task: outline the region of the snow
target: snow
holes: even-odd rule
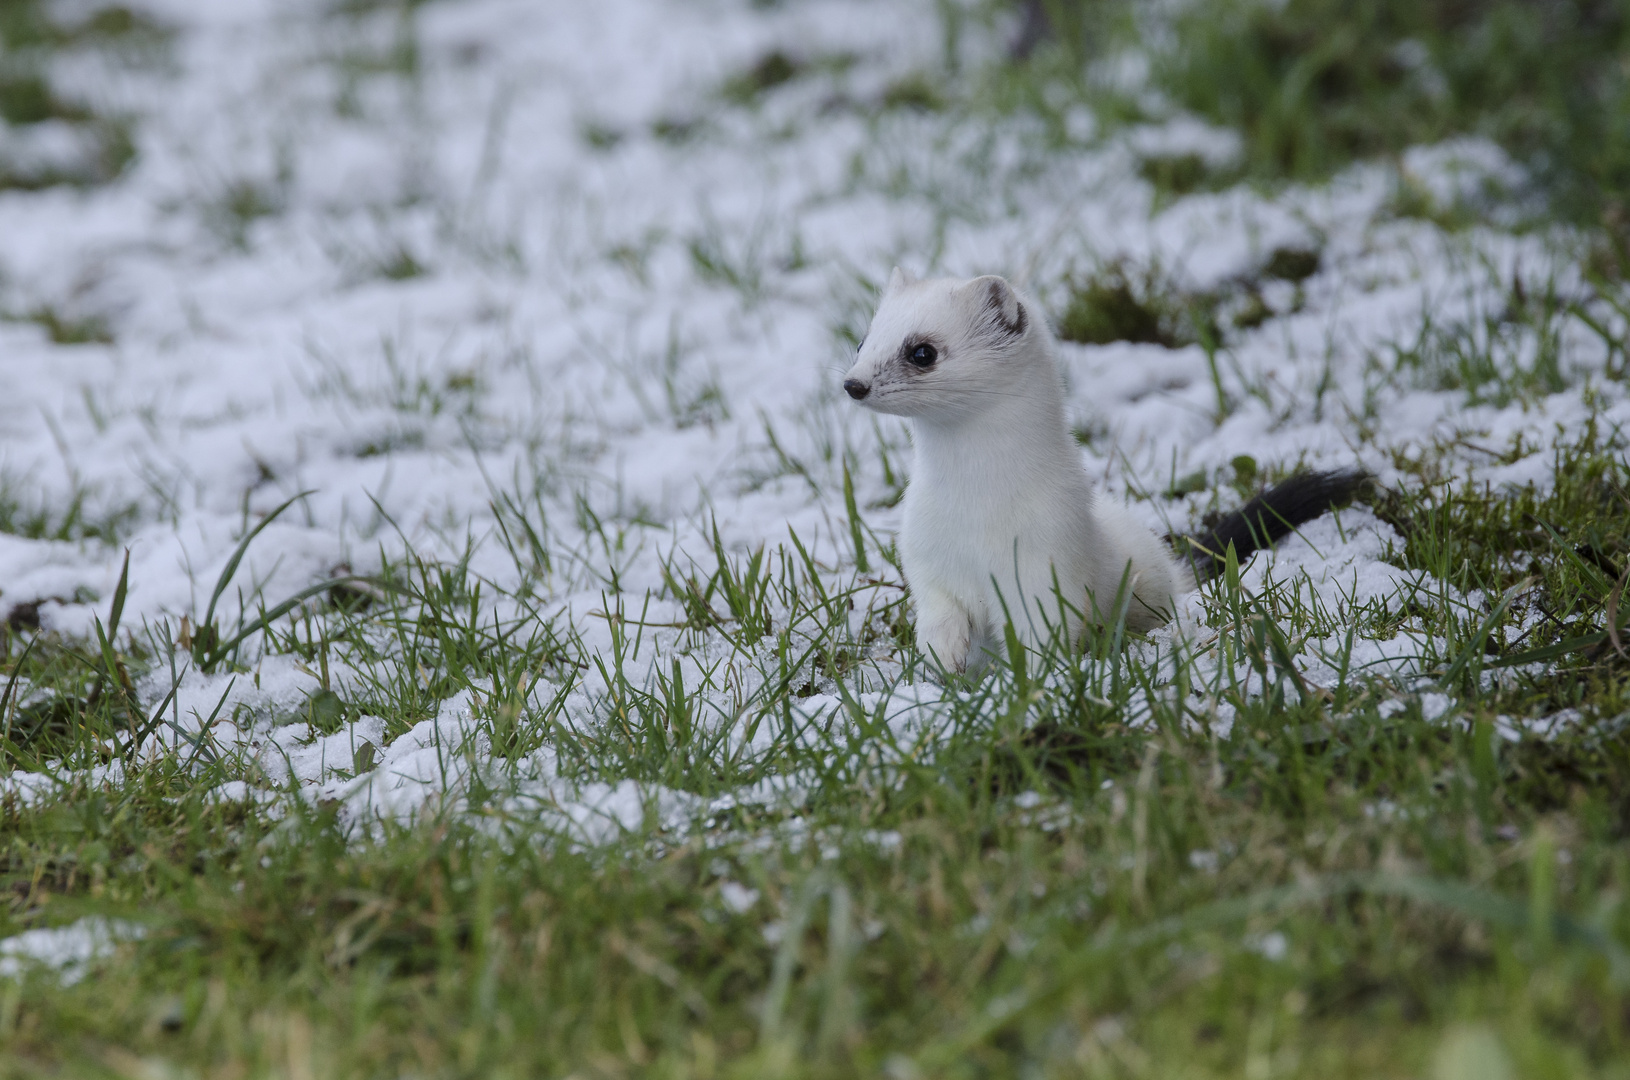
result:
[[[125,177],[99,188],[0,193],[0,310],[103,319],[114,342],[58,345],[32,322],[0,322],[0,489],[26,509],[132,520],[117,546],[0,536],[0,613],[36,601],[44,629],[85,636],[106,610],[128,546],[131,584],[123,625],[174,636],[184,615],[196,626],[243,531],[286,499],[302,497],[255,541],[220,609],[227,626],[263,597],[269,604],[340,572],[368,573],[405,552],[454,561],[518,596],[524,573],[497,540],[495,502],[536,506],[552,562],[526,583],[534,608],[642,688],[679,661],[688,686],[723,662],[719,643],[654,629],[632,656],[613,657],[612,616],[675,621],[679,605],[662,597],[664,560],[712,567],[712,528],[733,556],[799,539],[836,576],[852,558],[840,482],[847,453],[862,508],[888,496],[879,446],[898,474],[910,471],[904,428],[861,415],[837,392],[847,333],[864,326],[870,291],[897,261],[917,272],[1005,272],[1055,306],[1066,274],[1114,257],[1159,267],[1189,289],[1217,289],[1256,271],[1279,246],[1320,246],[1319,273],[1263,291],[1279,316],[1244,332],[1223,359],[1231,411],[1221,416],[1210,360],[1200,347],[1062,346],[1072,423],[1106,432],[1082,453],[1112,499],[1165,490],[1171,475],[1224,476],[1241,453],[1267,464],[1365,465],[1392,483],[1395,459],[1444,443],[1444,469],[1498,485],[1547,484],[1556,434],[1630,421],[1618,384],[1584,379],[1549,398],[1467,406],[1464,394],[1384,378],[1371,360],[1415,339],[1427,313],[1439,327],[1498,307],[1514,272],[1571,288],[1563,235],[1475,228],[1453,233],[1387,213],[1400,177],[1391,166],[1358,166],[1323,188],[1199,193],[1158,209],[1134,168],[1138,155],[1194,153],[1218,162],[1237,152],[1233,137],[1187,119],[1125,131],[1057,152],[1022,120],[991,124],[871,107],[891,80],[942,64],[937,3],[834,0],[766,6],[728,0],[610,0],[586,6],[455,0],[397,15],[334,16],[315,3],[145,1],[141,7],[175,28],[170,64],[97,83],[99,98],[136,117],[137,158]],[[481,722],[487,705],[463,690],[402,735],[364,714],[321,736],[300,717],[319,685],[353,690],[367,674],[250,652],[236,675],[188,671],[146,753],[186,752],[212,714],[209,738],[246,764],[217,797],[260,800],[282,790],[337,803],[360,825],[432,812],[498,768]],[[1249,569],[1247,587],[1294,579],[1331,610],[1394,598],[1416,581],[1384,560],[1399,538],[1364,510],[1317,522]],[[547,744],[510,763],[507,811],[545,816],[582,844],[707,811],[694,797],[620,779],[567,779]],[[1522,170],[1486,143],[1464,140],[1406,154],[1404,172],[1444,206],[1522,189]],[[877,657],[877,684],[854,705],[883,719],[900,754],[934,733],[941,694]],[[775,47],[800,60],[853,57],[769,92],[756,107],[723,107],[717,88]],[[593,664],[562,696],[563,719],[582,729],[600,724],[607,681]],[[1422,645],[1409,635],[1355,644],[1350,662],[1406,672]],[[1151,526],[1188,528],[1206,507],[1200,497],[1133,504]],[[794,709],[811,730],[842,722],[850,704],[823,688]],[[406,32],[419,44],[416,75],[372,74]],[[15,773],[2,786],[25,800],[47,796],[58,777]],[[1607,359],[1598,339],[1568,340],[1576,371],[1600,371]],[[168,671],[152,671],[137,689],[150,710],[171,689]],[[1308,644],[1309,678],[1325,679],[1336,640]],[[885,539],[899,526],[897,508],[867,509],[866,525]],[[37,131],[41,156],[75,152],[59,132]],[[743,668],[733,690],[750,698],[767,676]],[[1506,465],[1466,444],[1529,450]],[[490,611],[514,619],[521,607],[489,598]]]
[[[1282,931],[1271,931],[1261,935],[1247,938],[1246,945],[1250,950],[1258,953],[1269,961],[1277,963],[1285,958],[1289,949],[1289,941]]]
[[[759,891],[729,879],[720,883],[720,900],[733,914],[742,914],[756,905],[761,895]]]
[[[81,979],[93,963],[111,955],[119,943],[142,938],[145,928],[133,923],[90,916],[64,927],[33,929],[0,940],[0,978],[17,978],[35,966],[55,970],[63,985],[71,985]]]

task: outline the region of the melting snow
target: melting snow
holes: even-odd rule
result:
[[[317,4],[145,2],[177,30],[172,66],[96,87],[111,106],[138,116],[136,160],[125,177],[100,189],[0,193],[0,310],[102,319],[114,342],[58,346],[34,323],[0,321],[0,483],[26,507],[132,521],[120,548],[0,536],[0,614],[33,603],[46,630],[89,635],[131,553],[125,625],[170,635],[200,614],[243,529],[286,499],[312,492],[257,538],[238,576],[248,608],[405,551],[454,560],[478,537],[470,571],[515,592],[522,572],[496,541],[493,504],[507,493],[539,500],[554,564],[532,581],[539,618],[554,618],[638,687],[679,667],[692,687],[717,646],[656,628],[633,656],[613,658],[612,580],[629,608],[663,588],[666,556],[711,559],[712,529],[733,554],[799,537],[828,569],[852,559],[841,493],[846,452],[868,526],[887,539],[900,520],[889,498],[910,460],[903,426],[858,415],[837,390],[848,334],[861,328],[871,287],[898,261],[918,272],[1007,273],[1057,305],[1056,283],[1107,258],[1158,266],[1185,288],[1216,289],[1257,270],[1279,246],[1321,246],[1320,270],[1302,284],[1264,287],[1275,314],[1221,356],[1231,401],[1221,415],[1212,362],[1199,347],[1062,346],[1072,423],[1100,433],[1081,453],[1114,500],[1165,488],[1174,475],[1224,475],[1239,454],[1267,464],[1364,465],[1391,482],[1394,457],[1458,439],[1444,467],[1498,485],[1549,484],[1550,440],[1598,413],[1608,425],[1630,421],[1618,383],[1596,382],[1522,404],[1466,406],[1464,395],[1387,381],[1372,361],[1417,338],[1426,312],[1441,326],[1497,306],[1514,272],[1573,286],[1556,236],[1474,229],[1455,234],[1386,213],[1399,178],[1386,166],[1358,166],[1324,188],[1265,195],[1243,187],[1157,206],[1134,169],[1138,155],[1190,153],[1221,161],[1238,151],[1232,136],[1186,120],[1089,142],[1091,122],[1069,125],[1081,144],[1059,152],[1021,119],[994,126],[872,106],[892,79],[941,64],[938,3],[822,0],[796,5],[613,0],[583,6],[475,0],[417,8],[418,76],[358,76],[358,59],[390,47],[393,22],[322,15]],[[216,795],[251,800],[291,788],[364,824],[476,798],[495,762],[467,691],[394,740],[367,714],[318,736],[299,717],[318,686],[355,687],[362,673],[248,654],[249,673],[187,676],[144,753],[188,753],[201,732],[254,765]],[[1416,580],[1382,560],[1399,537],[1365,510],[1319,521],[1249,568],[1247,587],[1294,579],[1329,609],[1393,598]],[[722,807],[654,787],[565,779],[547,746],[513,761],[500,812],[543,814],[584,844]],[[898,662],[882,656],[871,689],[849,702],[822,691],[798,701],[792,716],[812,731],[860,712],[880,719],[900,753],[937,731],[940,690],[900,684]],[[1485,143],[1463,141],[1406,155],[1406,173],[1443,203],[1522,189],[1522,171]],[[774,48],[801,59],[852,57],[776,89],[754,108],[721,108],[718,87]],[[1407,672],[1422,643],[1409,635],[1354,644],[1353,667]],[[563,720],[582,729],[600,724],[607,685],[596,667],[564,693]],[[1133,504],[1151,526],[1189,528],[1206,506],[1197,496]],[[1582,334],[1565,341],[1570,372],[1589,374],[1608,362],[1600,342]],[[12,774],[3,788],[27,800],[57,789],[54,775]],[[59,131],[33,132],[42,159],[79,152]],[[797,806],[800,780],[739,796]],[[1319,682],[1339,642],[1313,643],[1303,660]],[[169,672],[153,672],[137,689],[150,709],[169,691]],[[677,604],[653,600],[643,621],[677,621]],[[767,676],[740,669],[732,692],[751,695]],[[519,617],[515,603],[489,598],[490,614]],[[240,592],[230,589],[221,617],[238,618]],[[1504,465],[1488,453],[1527,447]]]
[[[140,939],[145,929],[136,924],[92,916],[63,927],[31,930],[0,940],[0,977],[16,978],[33,966],[56,969],[63,984],[71,985],[83,977],[91,964],[110,955],[119,943]]]

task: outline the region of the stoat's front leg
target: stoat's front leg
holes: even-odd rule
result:
[[[916,624],[917,648],[925,655],[935,657],[946,670],[963,674],[967,669],[973,633],[972,615],[946,591],[930,587],[916,590],[917,617]]]

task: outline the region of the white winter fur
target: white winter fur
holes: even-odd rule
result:
[[[1035,644],[1065,617],[1073,638],[1087,621],[1113,621],[1118,595],[1128,628],[1145,629],[1167,621],[1178,593],[1193,587],[1192,577],[1160,540],[1117,505],[1099,501],[1066,424],[1053,340],[1036,306],[999,277],[913,281],[896,268],[844,385],[868,408],[912,419],[916,462],[906,495],[899,554],[917,606],[917,644],[951,671],[980,666],[982,651],[999,639],[1006,609],[1023,641]],[[912,348],[930,344],[938,358],[928,367],[910,362]]]

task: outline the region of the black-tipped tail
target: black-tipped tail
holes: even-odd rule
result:
[[[1254,552],[1271,546],[1299,526],[1349,501],[1372,480],[1368,472],[1358,469],[1300,473],[1252,498],[1240,509],[1228,515],[1210,529],[1195,536],[1178,538],[1173,545],[1181,557],[1188,558],[1197,581],[1207,580],[1223,572],[1228,547],[1232,545],[1241,564]]]

